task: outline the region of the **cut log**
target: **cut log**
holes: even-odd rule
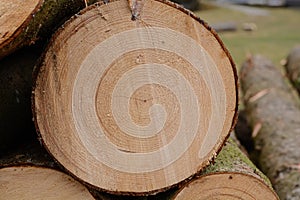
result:
[[[61,172],[49,168],[45,168],[33,166],[16,166],[12,167],[0,168],[0,191],[2,199],[19,200],[43,199],[52,200],[67,200],[65,199],[74,200],[90,200],[94,199],[87,189],[82,185],[69,176]]]
[[[274,200],[279,200],[277,194],[275,193],[269,180],[249,159],[241,150],[236,138],[231,137],[226,143],[216,158],[214,162],[198,175],[194,177],[186,183],[182,184],[177,188],[153,196],[141,197],[136,200],[191,200],[199,199],[203,200],[220,199],[226,199],[224,200],[235,199],[251,200],[255,199]],[[116,196],[105,194],[99,194],[97,195],[100,199],[107,200],[126,200],[132,199],[132,197]]]
[[[54,29],[58,28],[65,21],[85,6],[84,0],[61,0],[57,1],[53,0],[49,0],[45,1],[41,0],[28,0],[24,1],[16,0],[1,0],[0,3],[0,59],[18,49],[25,46],[32,44],[41,39],[45,39],[52,35]]]
[[[286,200],[298,199],[300,195],[300,153],[299,149],[300,143],[300,118],[299,99],[296,93],[276,67],[267,59],[262,56],[254,56],[244,63],[241,70],[241,81],[242,89],[245,95],[244,100],[248,120],[252,128],[257,133],[254,134],[255,145],[258,155],[258,163],[262,170],[270,179],[273,184],[276,191],[281,199],[288,199]]]
[[[37,137],[35,132],[34,125],[32,121],[31,102],[32,78],[32,70],[38,58],[41,54],[40,46],[35,45],[21,50],[20,50],[0,60],[0,157],[7,152],[7,149],[14,148],[23,143],[36,138]]]
[[[36,141],[21,145],[17,148],[12,149],[6,152],[6,155],[0,157],[0,192],[1,196],[0,199],[18,200],[20,199],[24,200],[39,199],[55,200],[76,199],[80,200],[84,199],[89,200],[94,199],[86,187],[68,175],[58,170],[61,168],[50,156],[44,148]]]
[[[113,193],[144,195],[164,190],[175,185],[193,175],[210,162],[222,146],[234,124],[237,112],[237,79],[236,70],[230,55],[217,35],[202,21],[188,11],[171,2],[150,0],[145,1],[140,16],[133,21],[127,0],[114,0],[105,5],[95,4],[71,19],[54,36],[37,73],[33,99],[36,126],[47,149],[63,166],[80,179],[100,189]]]
[[[175,197],[176,200],[213,199],[236,199],[251,200],[255,199],[274,200],[279,200],[276,193],[275,193],[269,180],[248,158],[239,148],[233,139],[229,139],[225,146],[222,149],[220,153],[216,158],[215,163],[206,168],[201,174],[201,175],[195,178],[182,188]]]
[[[297,46],[293,48],[289,54],[286,61],[285,67],[287,74],[288,77],[294,86],[297,90],[300,95],[300,46]]]

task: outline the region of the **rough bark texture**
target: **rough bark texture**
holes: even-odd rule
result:
[[[258,133],[255,137],[255,147],[258,153],[258,163],[262,170],[270,179],[281,200],[294,200],[299,199],[300,193],[300,153],[299,149],[300,143],[300,121],[299,98],[287,81],[276,67],[267,59],[262,56],[254,56],[249,59],[243,64],[240,77],[242,85],[242,89],[245,95],[244,99],[248,120],[252,127]]]
[[[287,58],[287,62],[285,65],[285,67],[287,74],[288,77],[294,86],[297,90],[300,95],[300,46],[297,46],[292,49]]]
[[[80,10],[80,9],[84,8],[85,4],[84,0],[40,0],[31,14],[29,14],[27,18],[15,31],[10,37],[6,38],[7,33],[0,32],[0,36],[6,39],[0,43],[0,59],[9,54],[22,47],[34,44],[36,42],[43,39],[44,40],[50,37],[55,29],[59,27],[65,21]],[[0,17],[0,23],[2,22],[1,20],[5,20]],[[16,17],[18,13],[15,13],[16,16],[10,16],[12,17]],[[91,3],[96,1],[87,1]],[[5,13],[5,9],[3,12]]]
[[[34,126],[32,119],[31,106],[32,75],[32,71],[37,60],[41,53],[42,48],[36,45],[29,48],[24,48],[5,58],[0,61],[0,137],[0,157],[5,154],[7,149],[16,147],[20,144],[32,139],[36,137]]]

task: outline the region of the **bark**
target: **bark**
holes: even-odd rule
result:
[[[297,46],[293,48],[287,57],[285,67],[288,78],[289,78],[293,85],[297,90],[300,95],[300,46]]]
[[[273,189],[269,180],[249,159],[240,149],[234,139],[230,138],[219,154],[216,158],[215,163],[209,166],[198,176],[194,178],[184,186],[183,186],[174,199],[178,200],[183,199],[183,200],[204,199],[228,199],[229,197],[239,199],[268,199],[272,200],[279,199]]]
[[[47,0],[27,1],[23,3],[19,1],[4,0],[0,3],[3,7],[2,10],[4,14],[0,17],[0,24],[2,24],[0,35],[0,59],[9,54],[22,47],[31,45],[41,40],[45,40],[51,36],[54,31],[68,19],[73,15],[77,13],[81,9],[85,7],[84,0]],[[87,1],[91,3],[96,1]],[[27,16],[23,16],[25,11],[26,15]],[[29,8],[30,12],[27,12]],[[34,5],[27,5],[32,4]]]
[[[209,26],[190,12],[171,2],[151,0],[139,1],[139,16],[133,20],[127,0],[115,0],[105,4],[95,4],[67,22],[53,37],[36,74],[36,80],[33,92],[33,109],[36,126],[44,144],[51,154],[68,170],[78,178],[100,190],[118,194],[145,195],[160,192],[175,186],[208,165],[222,146],[233,126],[237,115],[237,81],[236,70],[231,57],[218,36]],[[185,170],[181,169],[188,166]]]
[[[299,198],[300,194],[300,172],[299,163],[300,153],[298,149],[300,145],[300,120],[299,99],[294,90],[280,72],[269,60],[262,56],[254,56],[244,63],[241,70],[241,81],[242,89],[245,94],[244,101],[249,122],[252,128],[257,133],[253,135],[255,142],[255,147],[257,152],[259,165],[264,173],[268,176],[273,184],[276,191],[282,200],[295,200]]]
[[[9,148],[14,148],[21,144],[32,140],[37,137],[32,119],[31,104],[32,76],[32,71],[42,51],[40,46],[35,45],[28,48],[24,48],[5,58],[0,61],[0,133],[0,158]]]

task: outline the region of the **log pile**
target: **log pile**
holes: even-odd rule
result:
[[[257,161],[263,172],[269,177],[273,184],[276,191],[281,199],[287,199],[289,200],[298,199],[300,195],[300,151],[298,151],[300,144],[300,101],[297,94],[282,74],[279,69],[274,66],[271,61],[262,56],[253,56],[246,61],[242,66],[240,78],[243,92],[244,92],[244,100],[248,121],[253,130],[253,136],[255,143],[255,148],[257,155]]]
[[[268,180],[241,151],[235,142],[227,139],[236,122],[238,105],[237,71],[230,55],[215,31],[189,11],[174,3],[161,0],[135,1],[118,0],[99,2],[85,8],[85,1],[78,0],[66,1],[32,1],[30,7],[19,5],[19,8],[0,16],[0,81],[1,85],[0,148],[0,185],[4,186],[0,191],[11,199],[20,199],[20,196],[28,195],[28,199],[36,198],[32,185],[39,185],[40,194],[47,199],[166,199],[191,199],[200,198],[209,199],[233,197],[247,199],[260,198],[277,200],[277,196]],[[2,1],[2,8],[9,10],[17,5],[14,1]],[[15,17],[17,11],[24,14],[14,21],[8,19]],[[133,13],[135,6],[139,10]],[[19,185],[29,185],[23,188]]]

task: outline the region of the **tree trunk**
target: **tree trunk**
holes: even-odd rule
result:
[[[285,67],[287,74],[288,77],[294,86],[297,90],[300,95],[300,46],[296,46],[296,47],[292,49],[287,58],[287,62],[285,65]]]
[[[0,5],[1,10],[0,21],[0,59],[20,48],[26,46],[33,44],[39,40],[49,38],[55,29],[59,27],[65,21],[85,6],[84,0],[29,0],[25,1],[13,0],[1,0]]]
[[[267,59],[261,56],[254,56],[244,63],[241,70],[241,79],[242,89],[245,94],[244,100],[249,121],[255,133],[253,136],[255,140],[255,147],[258,152],[258,161],[261,168],[270,179],[281,200],[290,200],[299,199],[300,193],[300,161],[299,163],[300,153],[299,149],[300,143],[300,119],[299,98],[277,68]]]
[[[174,199],[179,200],[210,199],[239,199],[248,200],[257,199],[272,200],[279,199],[273,189],[269,180],[248,158],[239,148],[233,139],[229,139],[225,146],[222,149],[220,153],[217,157],[214,164],[212,164],[208,167],[197,177],[191,181],[180,190]]]
[[[229,54],[216,34],[206,24],[188,11],[169,2],[152,0],[141,1],[139,16],[134,20],[126,0],[114,0],[105,5],[96,4],[70,20],[54,36],[37,73],[33,99],[33,107],[36,125],[47,149],[63,166],[80,179],[100,189],[113,193],[143,195],[165,190],[192,176],[209,163],[223,145],[235,121],[237,109],[237,80],[235,67]]]

